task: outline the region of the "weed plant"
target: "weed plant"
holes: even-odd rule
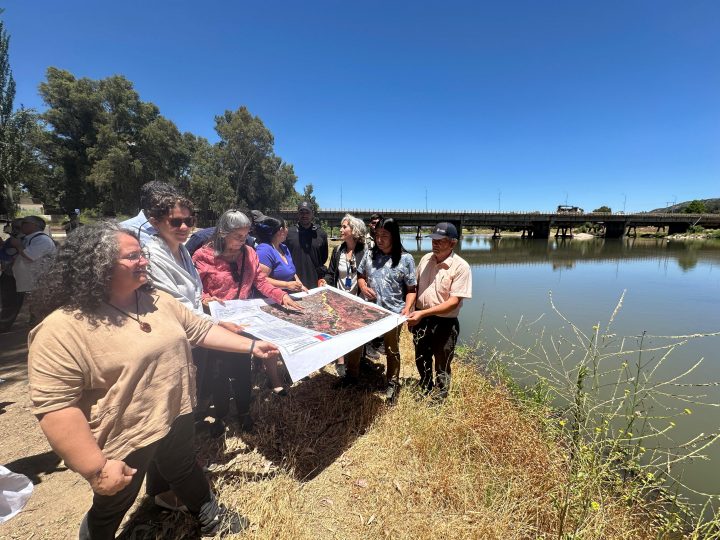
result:
[[[707,393],[718,383],[693,382],[692,376],[704,359],[699,359],[689,367],[667,376],[672,355],[688,341],[716,336],[720,333],[673,336],[620,336],[614,332],[613,323],[623,304],[624,293],[606,324],[595,324],[587,333],[565,317],[550,298],[551,310],[565,325],[567,336],[549,335],[540,325],[540,319],[528,324],[521,319],[516,327],[498,331],[501,342],[498,347],[482,354],[488,361],[486,368],[492,376],[508,385],[530,410],[539,412],[549,433],[560,441],[567,450],[566,479],[561,489],[553,494],[553,503],[558,513],[557,529],[553,533],[555,538],[584,538],[587,521],[607,507],[608,501],[619,498],[629,505],[645,511],[657,538],[719,538],[719,520],[717,510],[718,494],[699,492],[684,484],[678,472],[687,461],[706,458],[704,453],[719,437],[717,428],[711,433],[701,433],[681,442],[675,440],[676,423],[697,409],[712,410],[715,419],[718,405]],[[691,506],[685,497],[691,493],[705,504]],[[521,386],[513,379],[533,382],[528,386]]]

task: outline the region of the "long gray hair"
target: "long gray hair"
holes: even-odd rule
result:
[[[247,228],[251,227],[251,221],[244,213],[234,210],[228,210],[222,214],[217,223],[215,232],[211,239],[214,250],[215,256],[220,256],[225,249],[225,237],[232,232],[238,229]]]

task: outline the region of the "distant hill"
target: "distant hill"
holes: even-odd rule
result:
[[[659,208],[649,211],[652,213],[681,213],[689,205],[691,201],[686,201],[681,203],[680,203],[663,208]],[[713,198],[711,199],[701,199],[700,202],[704,203],[709,213],[720,213],[720,198]]]

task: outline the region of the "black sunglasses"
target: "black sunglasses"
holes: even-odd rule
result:
[[[194,216],[189,217],[181,218],[168,218],[168,223],[171,227],[176,228],[181,227],[183,223],[188,227],[194,227],[196,220]]]

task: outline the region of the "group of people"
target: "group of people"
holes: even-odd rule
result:
[[[196,517],[203,535],[213,535],[221,529],[236,532],[248,526],[247,518],[219,504],[194,456],[195,424],[212,412],[215,433],[222,435],[232,393],[242,429],[252,430],[250,411],[254,368],[265,371],[269,390],[280,398],[288,393],[279,369],[280,353],[275,345],[242,334],[243,328],[229,321],[214,322],[208,313],[208,303],[264,296],[294,311],[304,308],[291,294],[323,285],[336,287],[405,317],[415,341],[415,356],[422,391],[444,400],[450,387],[450,367],[459,330],[457,315],[464,299],[471,296],[470,266],[453,250],[460,236],[454,225],[441,222],[431,233],[433,249],[417,265],[402,245],[398,222],[373,214],[368,229],[361,219],[346,214],[340,225],[341,242],[328,258],[328,234],[315,222],[311,203],[299,203],[296,225],[253,211],[249,216],[235,209],[222,214],[214,227],[191,234],[195,224],[193,203],[167,183],[151,182],[142,187],[140,213],[123,223],[104,222],[74,229],[59,249],[32,298],[45,311],[43,320],[29,334],[29,380],[33,409],[51,446],[71,469],[85,477],[94,491],[93,502],[81,525],[80,538],[111,538],[139,492],[144,476],[148,495],[160,506],[184,509]],[[400,390],[400,326],[382,336],[387,362],[385,396],[393,404]],[[362,346],[342,358],[340,387],[359,383]],[[168,503],[168,493],[179,502]]]

